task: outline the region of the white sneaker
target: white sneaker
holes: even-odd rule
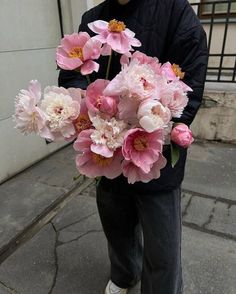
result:
[[[128,289],[121,288],[116,285],[110,280],[109,281],[107,285],[105,290],[105,294],[127,294],[128,290]]]

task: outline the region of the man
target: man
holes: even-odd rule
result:
[[[165,146],[164,155],[168,161],[166,167],[161,170],[161,177],[146,184],[139,182],[132,185],[127,183],[126,177],[121,176],[113,180],[102,178],[97,189],[97,204],[104,231],[108,241],[109,256],[111,263],[111,278],[105,290],[105,294],[126,294],[128,288],[134,285],[141,279],[141,294],[181,294],[183,290],[181,264],[181,209],[180,205],[181,193],[181,183],[183,179],[187,150],[180,148],[180,158],[176,166],[172,169],[170,161],[170,146]],[[189,102],[181,117],[174,120],[190,126],[200,106],[203,93],[207,62],[207,56],[206,35],[199,21],[187,0],[107,0],[84,14],[79,30],[93,33],[88,29],[87,24],[99,19],[107,21],[114,19],[124,22],[127,27],[136,33],[136,37],[141,41],[142,45],[139,50],[151,56],[157,57],[161,63],[168,61],[179,64],[185,74],[184,82],[194,90],[189,95]],[[59,85],[66,87],[74,87],[87,88],[86,79],[76,72],[61,70],[59,77]],[[107,57],[102,57],[99,61],[101,66],[98,73],[92,75],[92,80],[105,77]],[[111,79],[120,71],[119,56],[113,58],[109,79]],[[139,224],[141,224],[143,235],[143,249]]]

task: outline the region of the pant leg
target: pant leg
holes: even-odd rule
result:
[[[108,241],[108,249],[111,266],[111,280],[117,285],[122,288],[128,288],[136,283],[141,278],[142,256],[141,231],[135,204],[133,197],[127,189],[117,187],[113,190],[112,185],[107,186],[100,183],[97,188],[97,205],[104,232]]]
[[[182,280],[181,257],[181,209],[180,205],[181,199],[181,189],[179,188],[172,191],[158,191],[157,194],[145,195],[137,195],[136,202],[143,230],[144,240],[144,249],[143,266],[141,290],[142,294],[182,294]]]

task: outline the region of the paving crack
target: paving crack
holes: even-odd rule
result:
[[[229,233],[224,233],[210,229],[200,226],[194,223],[184,221],[182,222],[183,226],[184,226],[188,227],[192,229],[206,233],[212,235],[228,240],[231,240],[236,241],[236,236]]]
[[[192,194],[192,196],[197,196],[203,198],[215,200],[219,202],[225,203],[231,205],[236,205],[236,200],[234,200],[226,198],[215,196],[204,194],[186,189],[182,189],[182,192],[186,192],[187,193]]]
[[[0,264],[6,259],[14,252],[26,242],[32,238],[43,226],[51,221],[55,216],[74,196],[79,195],[95,180],[92,179],[87,179],[83,182],[76,182],[73,187],[71,187],[68,191],[61,193],[55,201],[49,205],[37,216],[16,235],[13,238],[0,248]]]
[[[12,294],[21,294],[19,292],[12,288],[6,285],[4,282],[0,281],[0,284],[8,291]]]
[[[202,225],[203,228],[206,228],[211,222],[214,216],[215,210],[215,206],[217,202],[217,200],[214,201],[214,206],[213,206],[208,218],[208,220],[204,223]]]
[[[75,238],[71,240],[64,242],[59,241],[61,242],[57,245],[59,246],[71,243],[72,242],[77,241],[81,238],[87,235],[92,233],[96,233],[103,232],[103,230],[101,229],[99,230],[90,230]]]
[[[182,218],[183,218],[187,215],[187,211],[191,203],[193,196],[193,194],[189,199],[187,203],[183,212],[182,213]]]
[[[229,218],[230,214],[230,210],[232,205],[230,204],[228,204],[227,209],[227,215]]]
[[[38,183],[45,185],[50,187],[59,188],[65,192],[69,191],[67,190],[69,189],[67,189],[62,186],[61,186],[54,184],[50,184],[46,182],[42,181],[38,181]]]
[[[55,237],[54,252],[55,268],[55,273],[54,275],[52,284],[50,289],[48,293],[49,294],[51,294],[56,284],[58,271],[59,266],[58,265],[58,257],[57,253],[58,239],[59,233],[56,229],[53,223],[51,222],[50,222],[55,232]]]
[[[57,230],[60,231],[61,231],[75,224],[77,224],[83,221],[96,214],[97,214],[97,211],[94,212],[86,216],[81,218],[81,219],[75,221],[62,227],[59,229]]]

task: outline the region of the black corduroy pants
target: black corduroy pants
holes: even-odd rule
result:
[[[139,194],[139,192],[133,189],[133,185],[110,185],[104,184],[102,180],[97,187],[97,204],[101,221],[108,243],[108,249],[111,266],[111,280],[118,286],[122,288],[128,288],[134,285],[141,279],[141,294],[182,294],[181,246],[181,191],[180,187],[170,191],[157,191],[157,193],[145,194]]]

